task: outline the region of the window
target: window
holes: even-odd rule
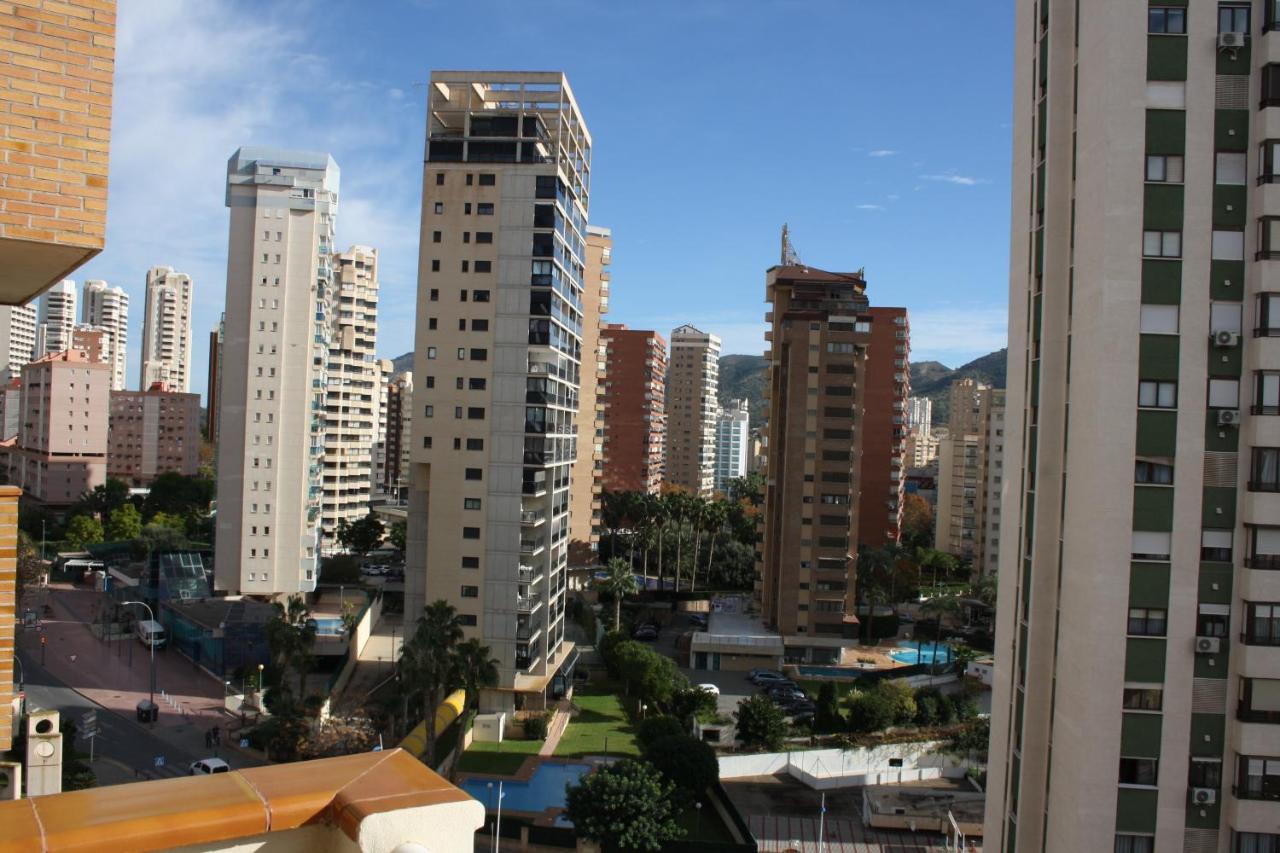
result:
[[[1241,33],[1248,34],[1250,30],[1250,5],[1235,5],[1219,4],[1218,33]]]
[[[424,417],[429,418],[434,416],[434,405],[424,405]]]
[[[434,202],[434,214],[443,214],[444,210],[444,206],[443,202]]]
[[[1127,633],[1132,636],[1165,636],[1166,630],[1166,610],[1156,608],[1130,608],[1128,618]]]
[[[1245,185],[1247,181],[1247,158],[1244,152],[1217,152],[1216,157],[1216,168],[1215,179],[1217,184],[1224,185]]]
[[[470,359],[473,361],[487,361],[487,349],[483,348],[472,348],[470,351]]]
[[[1146,162],[1146,181],[1152,182],[1183,183],[1183,157],[1178,155],[1148,155]]]
[[[461,587],[461,597],[466,598],[478,598],[478,586],[469,586],[465,585]]]
[[[1264,216],[1259,218],[1258,244],[1257,259],[1273,259],[1280,258],[1280,217],[1274,216]]]
[[[1259,645],[1280,646],[1280,603],[1270,603],[1248,602],[1246,606],[1245,643],[1251,645]]]
[[[1261,108],[1280,104],[1280,63],[1270,63],[1263,66],[1262,71],[1262,93]]]
[[[465,468],[464,475],[465,479],[469,481],[479,481],[483,479],[482,469],[476,468]]]
[[[1236,796],[1241,799],[1253,799],[1280,800],[1280,758],[1270,757],[1239,755],[1238,760],[1238,770]]]
[[[478,244],[491,244],[493,241],[493,232],[476,231],[475,236],[475,242]]]
[[[1146,758],[1121,757],[1119,764],[1119,784],[1126,785],[1155,786],[1157,782],[1158,770],[1158,759]]]
[[[1280,336],[1280,293],[1263,293],[1258,296],[1256,307],[1257,311],[1254,332],[1255,337]]]
[[[470,378],[468,381],[468,386],[469,390],[485,390],[487,382],[486,378]]]
[[[1233,260],[1238,261],[1244,259],[1244,232],[1240,230],[1216,230],[1212,232],[1211,254],[1212,260]]]
[[[463,238],[462,242],[465,244],[469,244],[471,241],[471,232],[467,231],[463,231]]]
[[[431,259],[431,271],[435,272],[439,272],[441,268],[439,259]]]
[[[1188,780],[1189,786],[1193,787],[1218,789],[1221,785],[1222,759],[1192,757],[1190,761]]]
[[[471,330],[481,332],[488,331],[489,327],[489,323],[487,319],[473,319],[471,322]]]
[[[1144,380],[1139,382],[1138,406],[1144,408],[1176,408],[1176,383],[1168,381]]]
[[[437,330],[437,318],[433,317],[428,317],[428,330]]]
[[[432,241],[435,243],[440,243],[442,240],[442,232],[437,230],[438,231],[433,231]]]
[[[472,187],[474,179],[474,174],[468,173],[465,177],[465,184]]]
[[[443,185],[445,181],[445,175],[442,171],[435,174],[435,182],[437,186]]]
[[[1239,334],[1242,327],[1242,307],[1240,303],[1219,301],[1211,303],[1210,326],[1211,332],[1227,331]]]
[[[464,215],[470,215],[472,211],[472,206],[470,202],[466,202],[464,205]]]
[[[476,527],[463,527],[463,539],[478,540],[480,537],[480,528]]]
[[[459,626],[468,627],[473,627],[477,625],[477,617],[473,614],[458,614],[457,618]]]
[[[463,407],[457,406],[455,409],[455,418],[460,420],[463,416]]]
[[[492,186],[496,185],[496,175],[492,173],[479,173],[479,186]]]
[[[466,449],[469,451],[484,451],[484,440],[480,438],[468,438],[466,441]]]
[[[1173,484],[1173,465],[1169,463],[1138,459],[1135,466],[1135,483],[1142,484],[1169,485]]]
[[[1148,560],[1165,561],[1169,560],[1171,533],[1166,531],[1132,531],[1132,558],[1136,560]]]
[[[1184,81],[1147,81],[1146,104],[1151,109],[1165,109],[1180,110],[1185,109],[1186,100],[1185,95],[1186,86]]]
[[[439,292],[438,288],[433,288],[430,290],[429,297],[430,301],[438,301],[439,297]]]
[[[1140,314],[1140,332],[1148,334],[1178,334],[1179,326],[1179,309],[1178,305],[1142,304]]]
[[[1228,562],[1232,561],[1233,543],[1233,531],[1229,529],[1202,529],[1201,561]]]
[[[427,358],[430,360],[434,360],[436,357],[437,351],[436,347],[427,347]]]
[[[432,437],[427,436],[423,438],[423,449],[432,449]]]
[[[494,214],[494,204],[481,202],[477,204],[477,215],[485,216],[486,215],[490,216]]]
[[[1256,371],[1255,376],[1255,384],[1253,414],[1258,415],[1275,415],[1280,414],[1280,372]]]
[[[425,377],[426,383],[426,388],[430,389],[435,387],[435,376],[429,375]]]
[[[1128,834],[1117,834],[1115,838],[1114,853],[1154,853],[1154,837]]]
[[[1208,391],[1208,408],[1216,408],[1235,409],[1239,407],[1239,379],[1210,379]]]
[[[1280,176],[1280,140],[1264,140],[1260,145],[1258,163],[1259,171],[1258,180],[1259,184],[1275,182]]]
[[[1237,717],[1242,721],[1275,724],[1280,723],[1280,679],[1252,678],[1242,678]]]
[[[1123,690],[1122,707],[1126,710],[1149,711],[1162,711],[1163,688],[1156,686],[1126,686]]]
[[[469,272],[469,260],[461,260],[461,272],[465,273]]]
[[[466,347],[459,347],[457,350],[457,356],[458,360],[465,360],[466,356]]]
[[[1198,608],[1195,635],[1200,636],[1223,638],[1227,636],[1230,619],[1230,606],[1222,604],[1200,604]]]
[[[464,510],[481,510],[481,499],[477,498],[464,498],[463,505]]]
[[[479,569],[479,557],[462,557],[461,562],[462,568],[467,569]]]
[[[1272,527],[1257,525],[1246,525],[1246,532],[1249,548],[1245,562],[1246,567],[1258,569],[1276,570],[1280,568],[1280,527]]]
[[[492,270],[492,266],[491,261],[485,260],[475,260],[475,273],[490,273]]]
[[[1181,256],[1181,231],[1144,231],[1143,238],[1143,254],[1147,257],[1167,257],[1176,258]]]
[[[1185,8],[1179,7],[1151,7],[1149,11],[1148,32],[1154,34],[1186,34]]]
[[[1269,492],[1280,492],[1280,448],[1272,447],[1254,447],[1252,451],[1250,473],[1248,487],[1250,491]]]
[[[485,409],[482,407],[468,407],[467,414],[468,419],[475,420],[483,420],[485,417]]]
[[[486,289],[473,290],[473,301],[487,303],[490,301],[490,291]]]

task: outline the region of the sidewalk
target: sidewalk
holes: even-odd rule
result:
[[[51,674],[90,700],[134,722],[138,702],[149,698],[150,652],[131,636],[102,642],[90,630],[98,593],[79,588],[51,588],[49,598],[53,614],[42,622],[41,630],[23,629],[18,634],[18,646]],[[156,677],[155,700],[160,710],[157,724],[135,724],[176,747],[196,756],[206,754],[205,732],[216,725],[224,730],[223,747],[236,748],[229,728],[235,719],[224,711],[225,686],[175,650],[158,650],[155,655]],[[42,653],[40,636],[47,639]],[[261,762],[245,760],[242,764]]]

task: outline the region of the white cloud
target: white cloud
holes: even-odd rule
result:
[[[962,186],[973,186],[988,182],[984,179],[950,173],[944,174],[936,174],[922,175],[918,176],[920,180],[949,183]]]
[[[918,310],[909,310],[911,338],[911,358],[916,361],[936,360],[953,367],[1006,346],[1008,337],[1008,307],[997,305],[953,305],[933,303],[930,307]]]
[[[883,205],[867,203],[855,205],[856,209],[868,211],[883,211],[886,209]]]
[[[897,152],[891,149],[874,149],[869,152],[867,156],[879,158],[894,156]]]

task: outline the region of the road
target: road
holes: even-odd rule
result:
[[[24,686],[28,709],[56,709],[80,725],[80,717],[89,710],[96,710],[99,733],[94,746],[95,758],[94,769],[103,785],[134,780],[130,770],[138,772],[136,778],[156,778],[186,774],[187,765],[203,756],[192,755],[154,736],[141,725],[90,700],[40,667],[38,657],[20,650],[21,672],[25,674]],[[88,753],[89,744],[85,739],[76,739],[75,750]],[[156,756],[164,756],[165,766],[158,768],[153,765]],[[109,759],[105,762],[96,759]]]

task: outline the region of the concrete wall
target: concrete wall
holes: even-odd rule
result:
[[[809,750],[786,753],[723,756],[719,758],[720,778],[725,779],[770,775],[786,772],[812,788],[820,790],[862,785],[889,784],[933,778],[963,776],[964,764],[951,756],[939,753],[942,743],[936,741],[882,745],[874,748]],[[891,759],[901,759],[902,767],[889,766]]]

